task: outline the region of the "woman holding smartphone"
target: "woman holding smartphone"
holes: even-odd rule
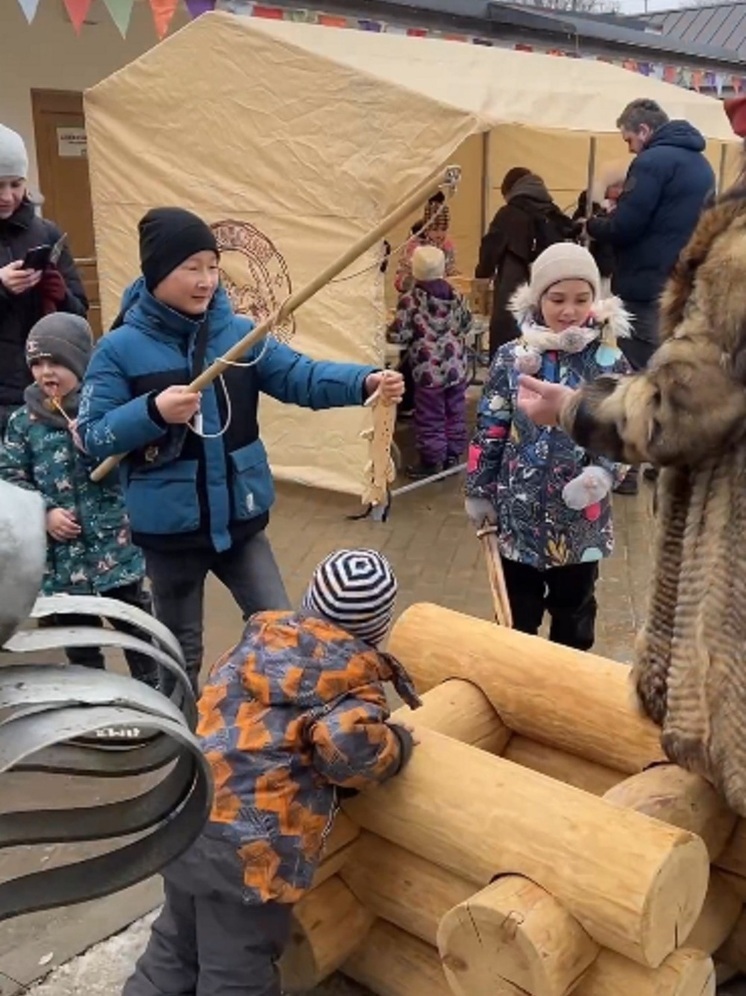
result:
[[[60,311],[86,316],[89,305],[69,250],[63,248],[57,259],[54,249],[62,237],[58,228],[51,222],[38,216],[27,189],[28,157],[22,137],[0,123],[0,440],[11,414],[24,403],[24,392],[31,379],[25,356],[25,345],[30,330],[44,314]]]

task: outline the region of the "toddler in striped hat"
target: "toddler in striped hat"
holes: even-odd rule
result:
[[[391,681],[405,702],[414,708],[420,703],[401,663],[379,650],[391,623],[397,590],[395,574],[384,556],[370,549],[344,549],[331,554],[316,568],[299,612],[260,612],[249,619],[240,643],[214,666],[200,699],[197,735],[214,774],[215,794],[208,823],[193,847],[165,869],[165,904],[145,952],[124,988],[123,996],[150,996],[154,993],[250,991],[269,996],[282,996],[277,963],[290,934],[292,907],[310,886],[336,813],[340,794],[355,792],[397,775],[408,762],[416,742],[410,729],[391,720],[383,683]]]
[[[318,565],[303,601],[303,609],[338,625],[347,632],[374,647],[378,647],[383,641],[391,624],[397,592],[397,580],[387,559],[377,551],[366,549],[342,549],[330,555]]]

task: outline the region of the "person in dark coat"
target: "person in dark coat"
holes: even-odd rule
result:
[[[617,120],[622,136],[635,158],[630,166],[622,195],[614,212],[606,217],[593,217],[587,224],[588,235],[599,244],[613,246],[616,261],[612,289],[623,301],[633,320],[632,337],[621,345],[633,369],[643,369],[657,346],[658,299],[679,255],[691,236],[708,197],[715,187],[714,171],[703,154],[707,143],[701,133],[685,120],[672,120],[653,100],[641,99],[630,103]]]
[[[22,137],[0,124],[0,355],[0,439],[12,413],[24,404],[24,392],[32,380],[26,361],[25,346],[31,328],[47,313],[66,312],[86,317],[88,302],[70,253],[64,248],[56,265],[42,271],[24,269],[23,260],[28,250],[44,245],[52,246],[61,238],[61,232],[53,223],[38,216],[27,190],[28,156]]]
[[[501,192],[506,203],[497,213],[481,242],[479,260],[475,273],[476,279],[494,279],[493,311],[490,326],[490,357],[502,345],[516,338],[519,333],[513,316],[507,306],[517,288],[529,280],[531,263],[546,246],[536,246],[537,218],[549,219],[558,234],[556,240],[572,237],[574,226],[555,204],[543,180],[524,167],[514,167],[506,173],[501,185]]]
[[[572,217],[574,222],[582,222],[591,217],[607,217],[613,212],[623,191],[627,173],[628,163],[611,164],[600,172],[598,178],[594,181],[591,193],[591,211],[588,210],[588,192],[584,190],[579,197],[577,207]],[[614,247],[609,243],[599,243],[591,238],[588,247],[596,262],[601,276],[604,297],[611,296],[610,284],[615,265]]]

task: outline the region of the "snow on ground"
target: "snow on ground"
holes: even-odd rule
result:
[[[147,941],[151,925],[158,911],[154,911],[132,925],[124,931],[94,946],[82,955],[57,969],[44,980],[29,989],[29,996],[121,996],[121,991]],[[365,990],[338,976],[306,996],[366,996]]]
[[[82,955],[57,969],[44,980],[28,990],[31,996],[119,996],[124,984],[147,941],[151,924],[157,915],[155,911],[133,924],[128,929],[96,945]]]

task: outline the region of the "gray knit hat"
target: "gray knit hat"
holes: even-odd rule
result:
[[[71,370],[79,380],[83,380],[93,349],[93,338],[90,326],[83,317],[65,313],[53,313],[39,320],[31,329],[26,344],[26,359],[29,366],[42,359],[49,359]]]
[[[390,564],[381,553],[369,549],[343,549],[333,553],[317,566],[303,600],[303,609],[338,625],[341,629],[375,647],[383,641],[391,623],[397,591],[397,581]]]
[[[0,123],[0,178],[27,178],[29,170],[29,164],[28,155],[25,144],[20,135]]]

